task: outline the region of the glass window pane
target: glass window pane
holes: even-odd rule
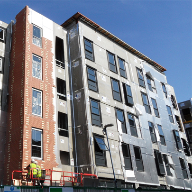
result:
[[[91,100],[91,106],[95,108],[99,108],[99,106],[98,102]]]
[[[151,98],[154,109],[157,109],[157,105],[155,99]]]
[[[124,122],[124,118],[123,111],[116,109],[117,117],[119,121]]]
[[[112,79],[113,90],[117,92],[119,92],[119,85],[117,81],[113,80]]]
[[[143,101],[144,104],[147,105],[148,105],[148,102],[147,95],[146,95],[142,93]]]
[[[126,85],[127,95],[130,95],[128,96],[132,97],[132,94],[130,86]]]
[[[35,26],[33,26],[33,35],[38,38],[41,38],[41,32],[40,28],[39,28]]]
[[[140,150],[140,148],[138,147],[134,147],[135,158],[139,160],[141,159]]]
[[[110,53],[108,53],[108,58],[110,63],[114,65],[115,65],[114,57],[115,56]]]
[[[163,136],[164,136],[164,134],[161,126],[160,125],[156,125],[158,126],[159,134]]]
[[[119,63],[120,69],[121,69],[125,70],[124,61],[123,60],[119,58]]]

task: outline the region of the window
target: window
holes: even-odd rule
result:
[[[192,128],[187,128],[186,130],[189,143],[192,143]]]
[[[130,154],[129,145],[127,144],[122,143],[122,151],[124,159],[125,169],[128,170],[132,170],[131,155]]]
[[[38,26],[33,25],[33,44],[34,44],[40,47],[42,46],[42,32],[41,28],[37,27]]]
[[[70,153],[65,151],[60,151],[60,156],[61,164],[64,165],[70,165]]]
[[[151,98],[151,99],[153,106],[154,112],[156,117],[159,117],[159,114],[156,101],[155,99]]]
[[[165,106],[167,107],[167,111],[169,116],[169,119],[171,123],[174,123],[173,118],[172,111],[171,113],[171,108],[169,106]]]
[[[146,78],[147,76],[147,82],[149,90],[155,93],[156,93],[156,89],[154,81],[151,77],[147,75]]]
[[[143,172],[144,170],[143,162],[142,159],[140,147],[134,146],[134,150],[136,163],[137,171],[139,171]]]
[[[182,109],[183,117],[184,117],[184,121],[188,121],[192,120],[192,116],[189,108],[185,108],[187,109]]]
[[[137,72],[139,83],[139,85],[145,88],[144,78],[143,75],[142,70],[137,68]]]
[[[125,100],[125,104],[132,107],[134,105],[133,100],[131,89],[132,88],[128,85],[123,83],[123,88]]]
[[[131,134],[133,136],[138,137],[136,125],[134,117],[135,116],[129,113],[127,113],[127,115],[129,122]]]
[[[1,57],[0,60],[0,72],[3,72],[3,62]]]
[[[182,139],[183,149],[186,156],[190,156],[191,155],[190,150],[190,148],[188,142],[184,139],[182,137],[181,141]]]
[[[62,39],[58,37],[56,37],[55,53],[55,55],[56,65],[62,68],[65,68],[64,61],[64,50],[63,39]]]
[[[118,101],[121,102],[122,101],[121,98],[120,90],[119,83],[117,80],[113,79],[111,79],[112,87],[113,99]]]
[[[95,125],[101,127],[101,120],[100,107],[99,102],[95,100],[91,99],[91,113],[92,121],[92,125]]]
[[[3,42],[4,38],[4,31],[1,27],[0,30],[0,40],[2,40]]]
[[[93,45],[93,43],[89,40],[84,38],[85,53],[85,58],[90,60],[93,61],[94,61]]]
[[[162,145],[166,145],[165,140],[164,134],[162,128],[162,126],[161,125],[157,125],[158,127],[160,139],[160,141]]]
[[[88,82],[88,88],[93,91],[97,92],[98,90],[97,84],[96,71],[93,69],[89,67],[87,67]]]
[[[148,122],[149,128],[150,133],[152,142],[155,143],[157,142],[155,131],[154,124],[152,122]]]
[[[97,166],[106,166],[106,160],[105,151],[109,150],[108,149],[105,144],[104,139],[104,138],[95,135],[94,138],[95,154],[95,161]]]
[[[173,130],[173,132],[176,144],[178,150],[181,150],[182,148],[181,140],[180,139],[179,132],[177,130]]]
[[[143,104],[147,113],[151,114],[151,110],[150,107],[147,96],[145,93],[140,93],[142,94]]]
[[[127,78],[125,66],[124,60],[123,60],[120,58],[118,58],[119,66],[120,71],[120,75],[125,78]]]
[[[168,176],[173,176],[170,169],[170,165],[168,157],[166,154],[163,154],[164,164],[165,162],[166,171]]]
[[[117,118],[121,123],[121,128],[123,133],[127,133],[125,119],[124,118],[124,114],[122,110],[116,109],[116,114]]]
[[[178,126],[181,131],[182,129],[181,122],[179,116],[175,115],[175,118]]]
[[[161,153],[158,151],[156,150],[154,151],[155,155],[155,160],[157,169],[158,175],[165,175],[165,171],[164,167],[163,160]]]
[[[60,112],[58,112],[58,127],[59,135],[62,136],[68,137],[68,123],[67,114]]]
[[[33,54],[33,59],[32,63],[33,71],[33,77],[40,79],[42,79],[42,58],[37,56]]]
[[[167,99],[167,91],[164,83],[162,83],[162,88],[165,96]]]
[[[64,80],[57,78],[57,95],[59,99],[66,100],[66,82]]]
[[[42,116],[42,91],[40,91],[36,89],[32,89],[32,113],[33,115]]]
[[[32,128],[32,157],[41,158],[42,160],[42,142],[43,144],[42,139],[42,130],[38,129]]]
[[[115,55],[111,53],[108,52],[108,58],[109,66],[109,70],[115,73],[117,73],[116,64],[115,59]]]
[[[172,94],[171,96],[171,99],[173,107],[173,108],[177,109],[177,103],[175,98]]]
[[[187,169],[185,163],[184,159],[180,158],[179,158],[182,172],[183,174],[184,179],[188,179]]]
[[[188,165],[190,173],[191,179],[192,177],[192,164],[190,163],[188,163]]]

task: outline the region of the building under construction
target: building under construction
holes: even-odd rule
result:
[[[0,177],[4,184],[11,184],[13,170],[23,170],[34,158],[43,169],[47,169],[95,175],[99,178],[98,186],[108,187],[113,185],[114,174],[118,185],[122,187],[143,188],[186,189],[191,190],[192,159],[191,154],[182,122],[173,87],[168,84],[164,73],[166,69],[80,13],[75,14],[61,25],[57,24],[26,6],[21,12],[16,15],[16,22],[8,24],[0,22],[0,92],[1,96],[0,117],[0,155]],[[106,136],[103,132],[103,126],[108,126],[107,130],[109,145]],[[113,162],[114,173],[112,167]]]

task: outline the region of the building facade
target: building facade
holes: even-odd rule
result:
[[[180,115],[173,87],[168,84],[164,73],[166,69],[138,51],[80,13],[75,14],[60,26],[26,6],[16,17],[16,22],[13,26],[11,53],[11,60],[9,78],[9,91],[8,114],[6,130],[6,145],[4,176],[4,183],[8,185],[11,181],[11,172],[16,169],[23,169],[30,163],[31,159],[36,159],[42,168],[69,171],[80,173],[89,173],[96,174],[99,179],[99,185],[105,187],[113,186],[113,173],[109,150],[110,147],[118,187],[140,187],[192,189],[191,180],[191,170],[192,159]],[[106,129],[109,139],[108,147],[106,136],[103,132],[103,127],[110,124],[114,125]]]

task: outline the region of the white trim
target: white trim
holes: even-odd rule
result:
[[[38,79],[42,80],[42,57],[39,56],[35,54],[32,54],[32,76]],[[40,59],[41,61],[41,71],[40,78],[37,77],[33,75],[33,60],[34,62],[33,57],[34,56]]]
[[[4,42],[5,36],[5,30],[1,28],[0,29],[1,30],[3,31],[3,38],[0,38],[0,40],[3,40]]]
[[[34,88],[32,88],[32,114],[36,116],[42,117],[42,91]],[[41,115],[40,115],[33,113],[33,91],[36,91],[41,93]]]
[[[33,23],[33,27],[39,28],[40,30],[40,38],[39,38],[35,36],[34,37],[34,33],[33,36],[32,41],[34,45],[41,47],[42,47],[42,32],[42,28],[41,28],[38,26],[34,24]],[[41,45],[39,45],[35,43],[34,43],[33,39],[39,39],[41,41],[40,44]],[[34,38],[35,37],[37,38]]]

